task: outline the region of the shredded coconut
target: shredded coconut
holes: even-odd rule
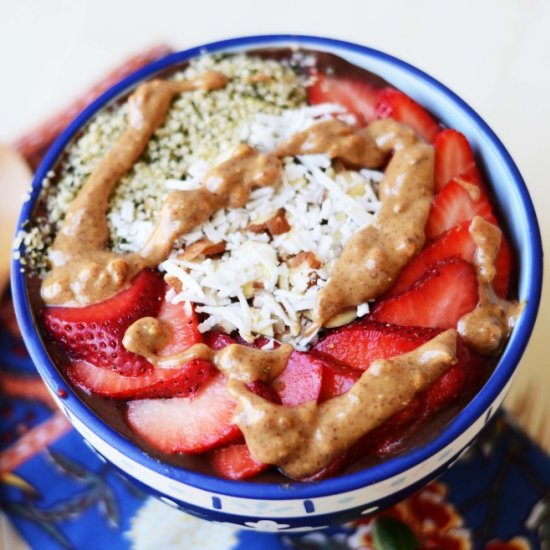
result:
[[[380,205],[375,191],[383,173],[375,171],[335,170],[327,155],[307,155],[296,158],[285,158],[282,180],[278,186],[253,190],[244,208],[220,210],[210,220],[180,238],[178,250],[160,266],[181,281],[183,287],[174,300],[192,302],[205,317],[199,328],[203,332],[219,325],[229,332],[237,330],[244,339],[250,341],[261,335],[289,342],[303,350],[316,336],[309,331],[317,293],[326,283],[346,241],[358,230],[372,223]],[[294,133],[305,129],[327,116],[341,113],[341,107],[327,104],[285,111],[281,116],[258,114],[250,124],[242,124],[240,138],[263,151],[273,150],[282,141]],[[214,243],[225,242],[225,253],[212,258],[198,257],[192,260],[179,259],[177,254],[198,240],[205,238]],[[272,237],[266,232],[255,233],[247,227],[268,220],[282,208],[290,227],[289,231]],[[319,265],[306,261],[297,263],[297,255],[312,252]],[[368,303],[357,308],[358,317],[368,313]]]

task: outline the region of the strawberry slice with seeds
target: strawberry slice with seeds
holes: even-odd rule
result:
[[[216,450],[211,454],[210,459],[212,465],[217,474],[224,478],[228,479],[237,480],[246,479],[259,474],[269,468],[269,465],[257,461],[251,454],[246,444],[234,444]]]
[[[188,397],[194,395],[204,384],[209,382],[218,372],[211,363],[201,360],[193,360],[176,369],[166,369],[156,368],[140,376],[124,376],[114,371],[92,365],[83,361],[77,361],[68,365],[66,369],[67,374],[73,383],[84,390],[91,393],[117,399],[147,399],[183,396]]]
[[[434,142],[435,152],[434,177],[435,189],[437,193],[453,178],[470,172],[476,168],[474,154],[468,141],[462,133],[452,129],[445,129],[437,134]]]
[[[356,323],[342,327],[329,333],[315,345],[313,352],[323,357],[327,357],[346,366],[362,371],[366,370],[374,360],[388,358],[412,351],[437,335],[441,331],[427,328],[397,326],[375,322],[371,320],[363,320]]]
[[[376,108],[376,118],[382,119],[391,118],[414,129],[428,144],[433,142],[440,129],[439,125],[431,115],[419,104],[411,98],[402,92],[393,88],[385,88],[379,92],[378,101]]]
[[[241,436],[240,431],[236,425],[231,423],[236,403],[228,394],[225,387],[225,378],[220,374],[209,383],[201,388],[197,395],[191,398],[174,397],[169,399],[150,399],[129,401],[127,411],[127,421],[132,430],[152,447],[168,454],[179,453],[198,454],[237,440]]]
[[[459,178],[454,178],[448,183],[443,188],[434,198],[426,225],[425,231],[427,239],[434,239],[449,229],[465,221],[471,220],[476,216],[481,216],[497,226],[497,220],[493,214],[493,210],[487,195],[473,176],[463,176]]]
[[[217,371],[211,363],[201,360],[194,360],[175,369],[154,368],[143,375],[134,377],[124,376],[114,371],[98,367],[84,361],[73,362],[67,368],[67,374],[74,384],[88,392],[119,399],[138,399],[171,397],[176,395],[190,396],[196,393],[201,386],[216,375]],[[158,354],[163,355],[177,355],[202,339],[197,327],[198,323],[197,316],[190,305],[174,304],[164,301],[157,318],[162,321],[170,336],[167,344]]]
[[[465,221],[442,234],[438,239],[430,244],[404,268],[386,296],[392,296],[404,292],[414,283],[423,276],[428,269],[439,261],[451,257],[458,257],[472,264],[477,247],[476,244],[469,231],[471,221]]]
[[[339,76],[329,75],[325,73],[319,72],[316,76],[315,82],[307,89],[309,104],[314,105],[324,103],[336,103],[340,105],[356,117],[358,125],[362,126],[375,119],[376,107],[378,99],[379,88],[370,83],[351,76]]]
[[[108,368],[126,376],[136,376],[152,370],[152,365],[144,358],[126,350],[122,344],[122,339],[127,328],[136,320],[148,316],[156,317],[159,311],[166,286],[158,271],[144,270],[133,279],[128,289],[105,301],[86,307],[72,307],[50,306],[43,309],[42,318],[46,331],[55,341],[72,359],[86,361],[100,367]]]
[[[407,290],[418,280],[422,277],[427,270],[439,261],[452,257],[458,257],[470,263],[474,262],[477,246],[470,232],[470,221],[465,221],[445,232],[429,245],[402,270],[399,276],[386,296],[394,296]],[[511,267],[511,258],[510,247],[503,234],[501,235],[501,245],[495,263],[497,273],[493,282],[493,287],[499,296],[506,298]]]
[[[408,290],[398,295],[383,299],[373,309],[370,318],[376,321],[401,325],[440,328],[444,329],[454,328],[461,317],[472,310],[477,304],[479,299],[477,278],[474,267],[469,263],[461,259],[453,257],[438,262],[419,280]]]

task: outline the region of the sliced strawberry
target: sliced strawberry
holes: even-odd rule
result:
[[[214,350],[217,351],[231,344],[235,343],[235,340],[230,336],[222,332],[214,331],[209,331],[203,335],[204,343]]]
[[[215,450],[210,457],[211,463],[217,474],[224,478],[229,479],[237,480],[249,478],[262,472],[269,468],[269,465],[258,462],[251,454],[246,444],[235,444]]]
[[[124,376],[114,371],[98,367],[84,361],[75,361],[67,367],[67,374],[78,387],[92,393],[119,399],[138,399],[171,397],[178,395],[187,397],[196,393],[201,386],[216,375],[217,371],[211,363],[200,360],[194,360],[176,369],[154,368],[139,376]],[[173,304],[163,301],[158,316],[170,334],[168,343],[158,354],[163,355],[175,355],[184,351],[193,344],[200,342],[202,338],[197,328],[197,316],[192,308],[183,304]]]
[[[355,383],[361,375],[361,371],[344,365],[324,357],[323,360],[323,369],[321,390],[319,400],[321,402],[331,398],[336,397],[348,391]]]
[[[276,390],[266,383],[261,381],[257,381],[247,384],[247,388],[252,392],[266,400],[276,404],[282,404],[280,395],[278,394]]]
[[[415,326],[441,328],[445,329],[455,327],[460,317],[472,310],[477,304],[479,299],[477,278],[474,267],[463,260],[453,257],[439,262],[427,271],[423,277],[419,280],[408,290],[398,295],[383,299],[374,308],[371,314],[371,320],[407,326]]]
[[[376,118],[375,115],[379,89],[372,84],[351,76],[334,76],[323,73],[317,73],[315,81],[308,89],[308,98],[311,105],[323,103],[335,103],[339,104],[356,117],[358,125],[362,126]]]
[[[456,226],[442,234],[437,240],[430,244],[402,270],[399,276],[386,296],[391,296],[402,293],[406,290],[415,282],[422,277],[429,268],[439,261],[451,257],[458,257],[468,262],[472,263],[477,247],[469,230],[471,222],[468,220]]]
[[[42,315],[44,325],[46,330],[71,358],[86,361],[100,367],[108,368],[128,376],[135,376],[151,370],[152,366],[146,359],[125,349],[121,342],[127,328],[137,319],[148,316],[157,316],[165,290],[165,284],[158,271],[144,270],[133,279],[129,288],[110,299],[87,307],[69,307],[51,306],[44,309]]]
[[[434,180],[436,193],[438,192],[453,178],[472,171],[475,167],[475,161],[473,152],[467,139],[462,133],[452,129],[445,129],[438,133],[434,141],[435,153]]]
[[[175,355],[184,351],[191,346],[202,341],[202,336],[198,330],[198,320],[197,315],[192,306],[183,303],[173,304],[165,300],[162,305],[158,314],[158,319],[163,322],[169,333],[169,340],[166,346],[159,351],[159,355],[164,356]]]
[[[193,360],[177,369],[163,369],[157,368],[139,376],[124,376],[114,371],[108,369],[97,367],[83,361],[76,361],[70,364],[65,371],[73,383],[84,390],[91,393],[118,399],[141,399],[173,397],[177,395],[188,397],[194,395],[202,386],[213,378],[218,372],[211,363],[201,360]]]
[[[453,365],[438,379],[428,388],[419,394],[421,415],[425,417],[430,415],[441,408],[450,404],[464,391],[468,382],[472,382],[473,379],[470,372],[472,368],[471,353],[460,337],[458,337],[456,353],[458,362]]]
[[[462,176],[451,180],[435,197],[432,203],[425,230],[427,239],[434,239],[444,232],[461,223],[472,219],[476,216],[480,216],[497,225],[489,199],[486,193],[474,178]]]
[[[317,401],[321,392],[324,362],[308,353],[301,352],[294,350],[290,356],[286,368],[278,378],[273,381],[273,387],[280,397],[282,404],[288,406],[295,406],[310,401]]]
[[[376,107],[376,118],[392,118],[399,122],[407,125],[414,129],[427,143],[432,143],[440,129],[439,125],[431,115],[419,104],[401,91],[391,88],[386,88],[381,90],[378,96],[378,103]]]
[[[184,453],[195,454],[204,452],[236,440],[240,437],[240,431],[236,425],[231,422],[236,403],[228,394],[225,387],[225,378],[220,374],[208,384],[204,386],[194,398],[147,399],[128,402],[127,417],[128,424],[136,434],[153,447],[165,453]]]
[[[507,299],[512,268],[513,259],[511,247],[506,237],[502,233],[500,248],[497,256],[495,260],[495,265],[496,273],[492,285],[496,293],[503,298]]]
[[[427,328],[396,326],[365,320],[334,330],[318,342],[314,348],[314,353],[319,353],[323,356],[329,357],[353,369],[366,370],[375,359],[387,358],[411,351],[436,336],[441,331]]]
[[[428,246],[404,268],[386,296],[393,296],[408,290],[416,281],[420,279],[429,268],[439,261],[452,257],[457,257],[473,264],[477,246],[470,232],[470,221],[465,221],[442,234]],[[511,254],[509,245],[503,234],[500,248],[495,261],[496,275],[492,285],[499,296],[506,298],[511,267]]]

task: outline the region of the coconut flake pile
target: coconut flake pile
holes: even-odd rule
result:
[[[315,336],[310,330],[317,293],[326,283],[347,239],[360,229],[372,223],[380,205],[376,190],[384,173],[376,171],[335,169],[327,156],[317,154],[285,158],[282,179],[278,186],[253,190],[245,208],[220,210],[212,218],[179,240],[180,249],[160,266],[180,283],[181,290],[170,295],[173,302],[191,302],[204,319],[198,328],[203,332],[219,327],[228,332],[236,331],[248,342],[261,335],[288,342],[304,350]],[[242,139],[262,151],[272,151],[284,139],[330,116],[348,117],[338,105],[325,104],[286,111],[280,116],[259,114],[251,124],[240,129]],[[205,238],[212,243],[226,243],[223,254],[212,257],[182,258],[185,248]],[[254,232],[248,229],[249,224],[259,224],[273,217],[282,208],[291,230],[271,236],[268,232]],[[191,167],[190,177],[179,182],[171,180],[166,183],[170,188],[191,189],[198,187],[209,167],[203,162]],[[368,313],[368,304],[362,304],[343,321]]]

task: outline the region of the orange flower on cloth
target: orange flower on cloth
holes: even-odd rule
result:
[[[499,540],[494,540],[488,543],[485,550],[531,550],[531,545],[527,540],[522,537],[516,537],[508,542],[504,542]]]
[[[471,532],[466,525],[463,518],[448,499],[448,489],[443,483],[433,482],[406,500],[383,512],[351,524],[357,531],[347,540],[351,547],[357,549],[390,550],[388,549],[411,550],[469,550],[473,548]],[[530,544],[523,538],[515,538],[509,542],[492,541],[486,545],[486,550],[530,550]]]

